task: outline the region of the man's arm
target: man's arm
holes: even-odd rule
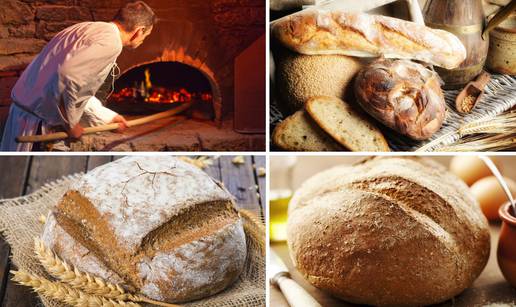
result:
[[[127,123],[125,119],[120,115],[112,110],[102,105],[101,101],[94,96],[92,96],[87,102],[84,111],[84,117],[90,126],[95,126],[110,123],[119,123],[120,125],[119,131],[123,130],[127,128]]]
[[[71,50],[67,59],[58,70],[60,91],[62,94],[62,99],[65,118],[68,125],[67,128],[73,137],[80,136],[82,128],[79,123],[88,101],[96,92],[107,76],[109,69],[114,62],[119,53],[117,49],[105,42],[101,42],[83,46],[79,49]]]

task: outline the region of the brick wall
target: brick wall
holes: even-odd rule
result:
[[[0,6],[0,132],[10,103],[10,91],[17,78],[31,60],[57,32],[73,24],[84,21],[110,21],[120,6],[127,2],[122,0],[3,0]],[[265,0],[213,0],[210,4],[210,9],[206,15],[199,16],[200,21],[212,23],[215,32],[217,48],[223,50],[220,60],[229,63],[242,51],[262,34],[265,30]],[[158,11],[158,16],[163,13],[163,7],[172,6],[167,10],[180,16],[182,8],[199,5],[206,6],[208,1],[204,0],[148,0],[147,3]],[[233,65],[228,65],[222,68],[228,76],[232,77]],[[224,86],[231,87],[233,81],[230,77]]]

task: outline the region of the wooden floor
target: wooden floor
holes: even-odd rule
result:
[[[16,197],[32,193],[44,184],[66,175],[81,172],[86,172],[98,166],[120,158],[111,156],[0,156],[0,199]],[[245,164],[235,165],[232,161],[235,156],[223,156],[214,160],[213,164],[204,170],[214,178],[222,182],[235,198],[239,207],[254,211],[262,217],[266,216],[265,209],[265,177],[257,174],[258,167],[265,167],[265,156],[244,156]],[[0,236],[0,296],[1,306],[21,307],[36,306],[39,302],[38,298],[26,287],[20,286],[10,281],[10,274],[11,264],[9,260],[10,250],[8,245]]]

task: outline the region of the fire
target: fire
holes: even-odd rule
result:
[[[138,88],[136,87],[126,87],[111,95],[110,99],[117,102],[123,102],[127,100],[131,100],[140,99],[148,103],[156,103],[163,104],[167,103],[188,102],[193,100],[210,101],[212,100],[212,94],[209,92],[198,92],[190,93],[187,89],[183,88],[170,89],[168,88],[153,85],[150,78],[150,73],[147,68],[144,73],[145,75],[145,80],[140,83]]]

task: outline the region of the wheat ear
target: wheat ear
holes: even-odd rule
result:
[[[100,296],[92,295],[73,288],[66,284],[61,282],[53,282],[46,279],[45,278],[22,271],[10,271],[14,275],[13,280],[22,285],[31,287],[38,293],[48,298],[57,300],[75,306],[102,307],[110,307],[127,306],[136,307],[142,305],[132,302],[127,302],[105,298]]]
[[[257,215],[248,210],[240,209],[239,212],[246,222],[244,224],[244,228],[245,232],[257,241],[262,255],[265,255],[265,227],[262,221],[258,217]],[[253,225],[255,227],[251,227],[249,224]]]
[[[149,303],[160,306],[175,307],[179,307],[176,305],[152,300],[143,296],[127,293],[122,287],[107,282],[102,279],[80,271],[59,258],[55,253],[45,246],[41,239],[35,238],[35,253],[39,261],[50,275],[68,284],[73,288],[78,289],[90,294],[123,301],[128,300],[135,302],[142,302]]]

